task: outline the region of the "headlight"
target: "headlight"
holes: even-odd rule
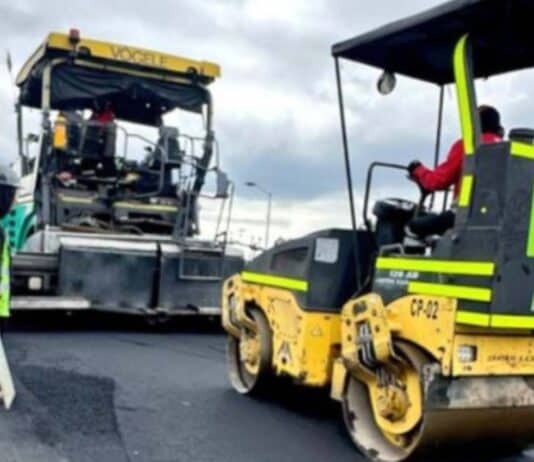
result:
[[[461,345],[458,349],[458,360],[463,363],[473,362],[476,361],[477,357],[477,350],[476,346],[465,345]]]

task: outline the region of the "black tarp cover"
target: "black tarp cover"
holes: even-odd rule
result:
[[[119,119],[149,125],[157,125],[161,115],[176,108],[194,112],[201,112],[203,104],[207,101],[208,93],[204,87],[194,84],[184,84],[131,75],[65,63],[55,66],[52,71],[51,88],[51,108],[59,110],[93,109],[95,101],[104,102],[111,101],[115,115]],[[33,70],[31,75],[20,88],[20,101],[24,106],[41,107],[42,82],[42,70],[47,61],[43,61]]]
[[[332,55],[371,65],[371,66],[438,84],[447,84],[453,81],[452,57],[455,45],[462,35],[469,33],[472,39],[473,49],[474,71],[476,77],[487,77],[502,73],[534,66],[534,0],[454,0],[417,15],[392,23],[370,32],[332,46]]]

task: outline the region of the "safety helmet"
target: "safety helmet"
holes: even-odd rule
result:
[[[0,186],[6,186],[11,187],[15,189],[19,187],[20,183],[18,175],[14,172],[12,168],[6,165],[0,164]]]
[[[9,212],[14,202],[17,189],[19,186],[19,181],[18,177],[12,169],[5,165],[0,165],[0,219],[4,218]]]
[[[494,133],[503,136],[505,130],[501,124],[501,118],[500,114],[497,109],[491,106],[485,105],[481,105],[478,109],[479,115],[480,117],[481,129],[483,133],[489,132],[490,133]]]

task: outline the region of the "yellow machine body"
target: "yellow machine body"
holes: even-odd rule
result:
[[[444,376],[452,377],[473,376],[511,376],[534,375],[534,338],[529,331],[514,330],[516,331],[477,328],[456,323],[457,300],[451,298],[422,296],[409,296],[401,298],[386,306],[378,294],[369,294],[356,300],[348,302],[343,308],[341,319],[342,341],[342,356],[336,366],[360,374],[359,351],[362,343],[357,334],[359,326],[364,324],[368,325],[374,351],[379,361],[387,362],[393,354],[393,341],[404,340],[417,347],[440,365],[440,373]],[[342,389],[343,374],[337,373],[332,387],[333,391]],[[462,348],[473,352],[472,358],[462,358]],[[336,399],[341,399],[338,394],[334,393]]]
[[[431,11],[333,45],[332,51],[335,61],[352,226],[349,251],[338,233],[318,232],[268,250],[246,266],[246,271],[225,282],[223,297],[223,323],[230,336],[234,375],[238,364],[237,345],[249,336],[260,346],[257,379],[272,373],[291,376],[303,385],[330,386],[330,396],[341,402],[346,428],[357,447],[370,459],[377,462],[401,462],[442,445],[476,444],[478,451],[494,448],[522,449],[534,443],[534,196],[532,192],[534,130],[516,129],[507,140],[484,144],[475,86],[475,79],[534,66],[532,55],[522,52],[527,35],[515,33],[524,17],[534,9],[528,2],[497,0],[493,2],[450,2]],[[355,216],[351,165],[342,88],[341,58],[377,67],[384,72],[377,85],[382,94],[390,93],[395,87],[394,73],[431,82],[441,87],[438,140],[441,134],[444,85],[455,83],[464,151],[460,189],[454,208],[454,225],[438,238],[429,234],[413,239],[405,233],[424,210],[426,191],[422,190],[420,204],[407,204],[403,199],[387,199],[374,205],[375,225],[367,213],[373,168],[379,166],[412,172],[406,165],[375,162],[368,169],[364,201],[364,228],[358,228]],[[322,313],[316,300],[330,300]],[[499,31],[489,24],[488,17],[499,23]],[[498,53],[504,48],[518,53]]]
[[[141,72],[143,76],[164,80],[171,78],[180,79],[193,73],[204,81],[208,83],[219,77],[221,73],[220,66],[212,62],[196,60],[164,53],[158,51],[110,42],[91,39],[82,37],[76,44],[76,48],[85,50],[84,57],[86,61],[91,63],[98,68],[105,64],[106,69],[116,70],[132,75]],[[48,53],[56,52],[59,56],[70,54],[73,48],[72,40],[69,34],[54,32],[48,35],[43,43],[32,55],[22,68],[17,77],[17,85],[21,85],[29,76],[37,63]]]
[[[534,429],[530,422],[534,414],[534,337],[526,330],[502,330],[467,326],[457,322],[457,300],[452,298],[417,295],[402,297],[386,306],[379,294],[371,293],[346,303],[342,310],[341,325],[342,348],[340,357],[335,361],[330,396],[343,403],[347,425],[354,440],[365,453],[379,455],[378,460],[403,460],[416,451],[426,449],[443,440],[448,444],[466,442],[470,439],[491,440],[528,441]],[[367,420],[380,430],[370,436],[362,421]],[[492,416],[502,419],[508,427],[497,426]]]
[[[301,309],[293,293],[286,289],[252,283],[244,282],[241,275],[236,275],[225,282],[223,290],[222,309],[223,326],[232,336],[239,337],[240,329],[253,322],[248,313],[250,309],[262,310],[268,321],[272,332],[272,370],[278,375],[289,376],[300,384],[317,387],[324,386],[330,383],[334,358],[339,357],[341,337],[340,314],[314,312],[310,313]]]
[[[354,438],[355,442],[367,454],[379,453],[377,460],[402,460],[417,451],[429,448],[437,441],[460,442],[475,438],[487,439],[508,437],[512,443],[533,432],[533,424],[520,424],[534,415],[534,339],[527,330],[504,330],[472,326],[458,323],[458,299],[423,295],[408,295],[385,305],[379,294],[371,293],[347,302],[337,314],[326,312],[308,312],[300,306],[294,291],[258,282],[245,282],[239,273],[224,283],[222,302],[222,319],[224,327],[233,339],[241,339],[243,330],[258,328],[253,311],[264,313],[272,336],[272,358],[268,366],[273,375],[291,378],[298,386],[327,387],[332,398],[342,402],[345,409],[357,409],[360,420],[355,424],[359,431],[377,428],[381,434]],[[509,433],[495,426],[492,417],[505,420],[511,428],[522,427]],[[373,368],[363,361],[365,349],[373,352]],[[260,355],[258,342],[253,344],[253,355]],[[363,403],[350,401],[364,396],[368,396]],[[344,412],[350,429],[351,412]]]

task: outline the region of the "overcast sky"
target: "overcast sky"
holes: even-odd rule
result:
[[[11,52],[16,71],[50,31],[67,31],[71,27],[79,28],[83,36],[161,50],[169,53],[218,62],[222,68],[222,78],[213,85],[216,133],[220,144],[223,167],[238,185],[233,234],[246,240],[262,235],[266,204],[261,194],[243,186],[244,181],[256,181],[275,195],[272,237],[292,237],[320,228],[348,226],[349,219],[344,176],[333,64],[329,47],[334,43],[440,3],[434,0],[168,0],[82,1],[0,0],[0,44]],[[379,71],[344,62],[343,67],[351,147],[357,198],[361,197],[365,170],[371,158],[407,163],[415,157],[430,163],[434,144],[438,91],[431,85],[400,78],[396,93],[386,98],[377,94],[375,84]],[[481,102],[492,102],[502,109],[505,125],[534,125],[520,116],[528,114],[524,100],[528,96],[525,76],[494,79],[481,85]],[[13,90],[4,67],[0,66],[0,155],[7,163],[15,154],[15,130],[13,112]],[[443,152],[459,136],[453,91],[447,92]],[[411,188],[402,176],[379,182],[377,195],[399,196]],[[214,214],[207,212],[206,219],[211,220]]]

